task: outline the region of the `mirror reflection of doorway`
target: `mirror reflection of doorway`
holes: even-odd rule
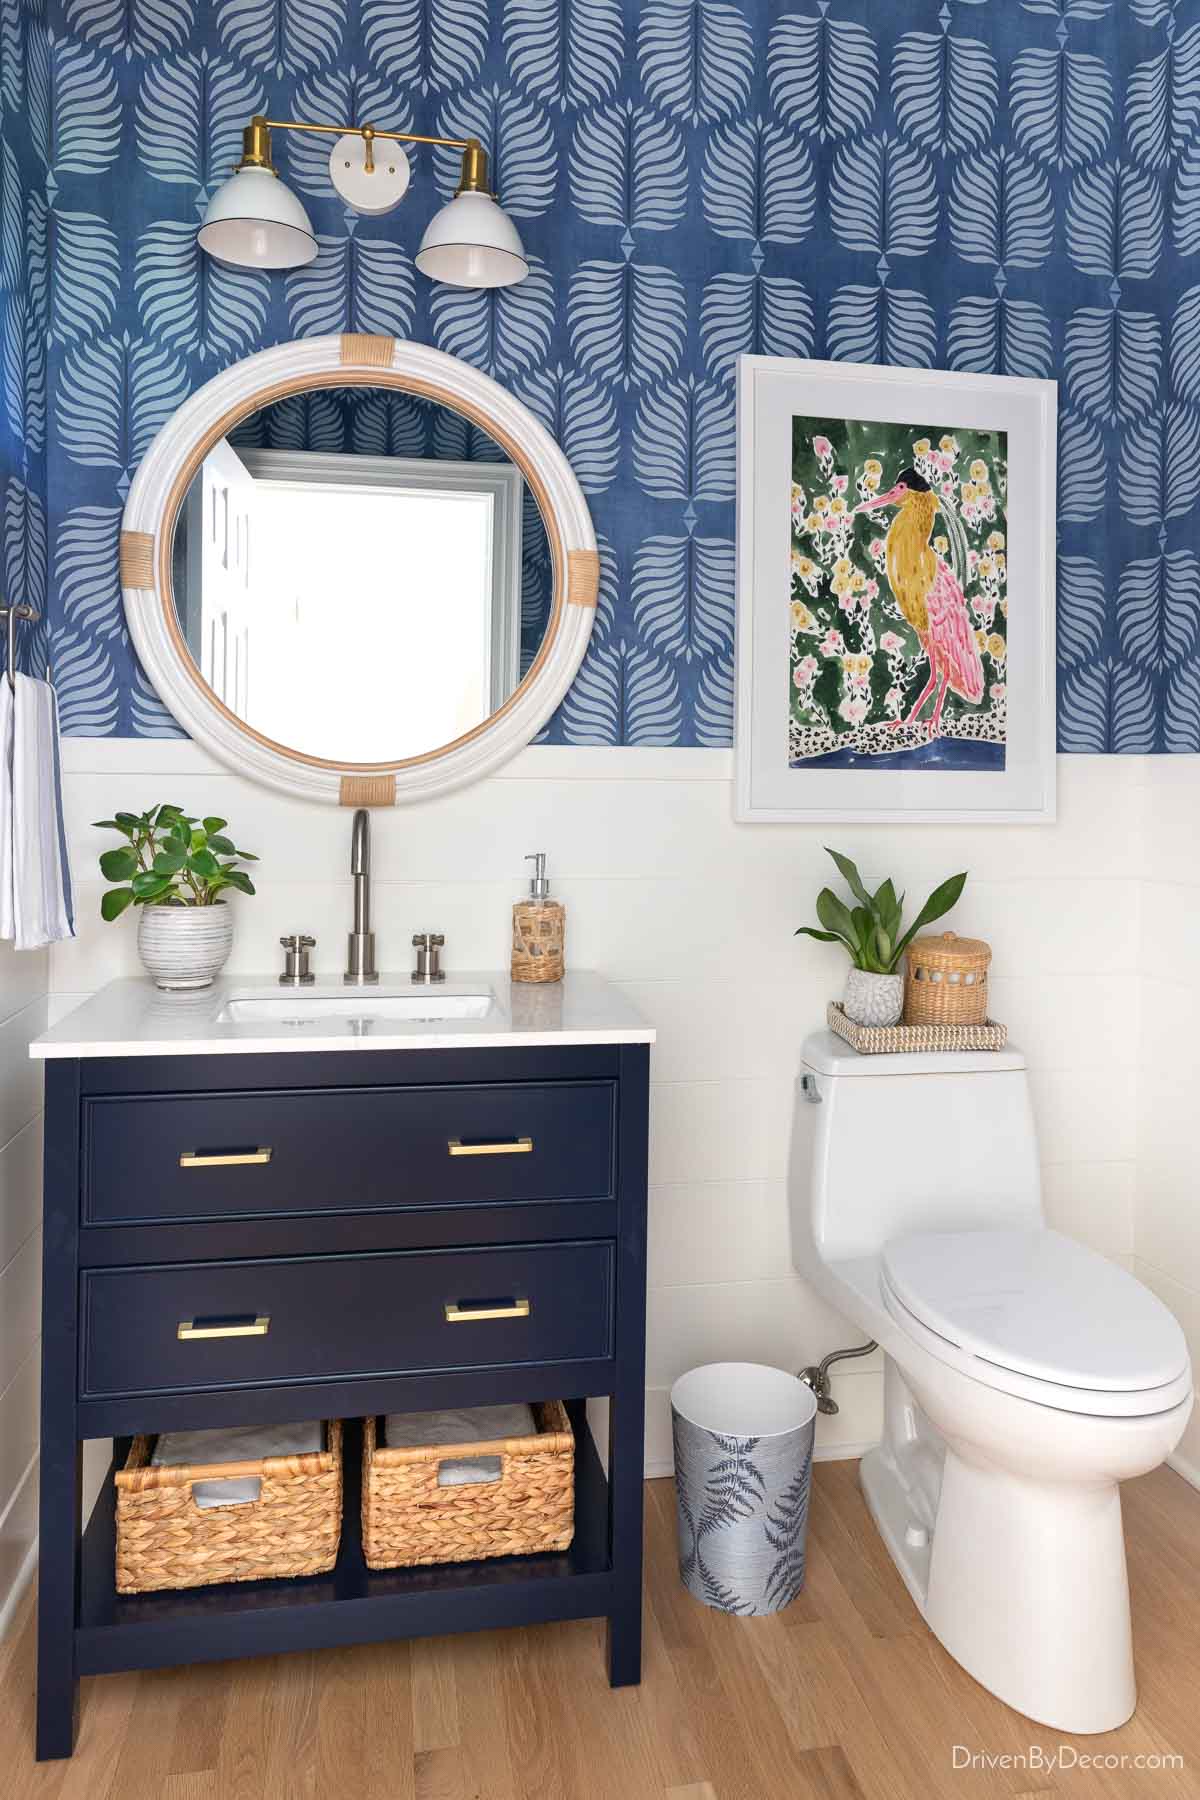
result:
[[[503,705],[520,681],[523,479],[514,464],[443,461],[239,447],[222,440],[209,453],[189,490],[184,517],[186,552],[177,562],[177,606],[188,647],[207,683],[226,705],[262,735],[315,756],[367,762],[414,756],[458,738]]]

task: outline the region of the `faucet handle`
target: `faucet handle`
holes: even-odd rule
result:
[[[284,970],[279,977],[279,984],[290,986],[308,985],[313,983],[315,978],[309,968],[309,954],[316,942],[315,936],[304,934],[292,934],[279,937],[279,941],[285,952]]]
[[[412,940],[413,946],[417,952],[416,967],[412,975],[413,982],[426,983],[444,980],[446,976],[440,966],[440,952],[445,942],[444,933],[414,933]]]

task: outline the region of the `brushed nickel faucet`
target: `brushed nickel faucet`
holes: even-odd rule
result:
[[[351,861],[354,895],[354,924],[348,939],[348,959],[343,982],[349,985],[365,985],[377,983],[379,978],[375,963],[375,940],[370,925],[370,832],[368,810],[360,808],[355,812],[352,827]]]

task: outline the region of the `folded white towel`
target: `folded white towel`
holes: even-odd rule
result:
[[[36,949],[75,936],[72,889],[63,819],[57,707],[53,688],[48,683],[17,672],[11,689],[7,678],[0,679],[0,938],[11,938],[18,950]]]
[[[236,1463],[264,1457],[311,1453],[322,1449],[322,1430],[320,1422],[165,1433],[157,1441],[151,1461],[153,1466],[200,1465]],[[201,1509],[253,1504],[261,1495],[261,1477],[229,1477],[192,1483],[192,1500]]]
[[[532,1408],[526,1404],[507,1404],[388,1415],[384,1427],[384,1444],[390,1448],[480,1442],[536,1435],[537,1427]],[[439,1464],[438,1484],[442,1486],[479,1484],[500,1479],[501,1463],[499,1456],[481,1456],[472,1458],[447,1458]]]
[[[152,1458],[152,1466],[199,1465],[242,1462],[269,1456],[285,1456],[316,1452],[322,1448],[322,1429],[320,1421],[269,1426],[255,1426],[164,1433],[158,1438]]]

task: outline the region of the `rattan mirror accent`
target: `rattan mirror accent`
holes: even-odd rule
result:
[[[289,795],[344,805],[384,805],[429,798],[488,774],[532,740],[561,701],[583,659],[594,621],[600,566],[588,506],[565,455],[534,415],[503,387],[458,358],[406,340],[349,334],[301,339],[239,361],[199,389],[160,430],[137,471],[124,509],[120,553],[121,579],[130,631],[144,668],[170,712],[197,742],[235,770]],[[178,619],[172,585],[172,547],[176,518],[193,477],[213,445],[258,409],[304,391],[357,386],[391,387],[452,408],[486,431],[519,467],[543,514],[554,569],[549,621],[533,663],[509,698],[481,723],[452,742],[394,763],[337,763],[278,744],[246,724],[217,697],[188,651]]]

